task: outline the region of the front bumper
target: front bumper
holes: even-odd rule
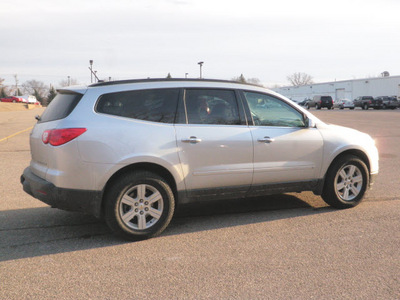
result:
[[[77,211],[93,215],[97,217],[101,217],[101,213],[102,191],[92,191],[71,189],[59,188],[53,184],[37,176],[27,167],[21,176],[21,183],[23,186],[23,190],[27,193],[52,207],[70,211]]]

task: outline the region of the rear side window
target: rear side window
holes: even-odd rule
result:
[[[99,99],[96,108],[96,112],[107,114],[154,122],[170,123],[174,123],[177,106],[179,95],[179,89],[154,89],[150,90],[140,90],[112,93],[102,95]]]
[[[237,102],[234,91],[230,90],[206,89],[187,89],[185,95],[185,101],[187,117],[187,124],[205,124],[228,125],[236,125],[240,124],[240,120]]]
[[[52,121],[62,119],[68,116],[73,110],[79,102],[83,95],[76,93],[71,93],[59,92],[55,98],[53,99],[40,118],[39,123]]]

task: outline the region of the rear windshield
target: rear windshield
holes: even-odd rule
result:
[[[58,94],[51,102],[43,113],[40,119],[39,123],[52,121],[62,119],[68,116],[73,110],[79,102],[83,95],[76,93],[67,93],[63,92]]]
[[[329,96],[322,96],[321,99],[323,101],[332,101],[332,98]]]

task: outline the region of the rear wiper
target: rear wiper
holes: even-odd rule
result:
[[[40,115],[36,115],[35,118],[37,121],[41,121],[41,116]]]

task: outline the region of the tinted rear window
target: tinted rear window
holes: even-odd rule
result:
[[[167,123],[174,123],[177,106],[179,95],[179,89],[152,89],[150,90],[138,90],[105,94],[100,97],[97,104],[96,109],[97,112],[107,114],[142,120],[149,121]]]
[[[322,99],[320,100],[325,101],[332,101],[332,97],[328,96],[324,96],[320,98]]]
[[[66,93],[58,93],[57,95],[51,102],[42,115],[39,122],[47,122],[62,119],[68,116],[73,110],[79,102],[82,97],[82,94],[74,93]]]

